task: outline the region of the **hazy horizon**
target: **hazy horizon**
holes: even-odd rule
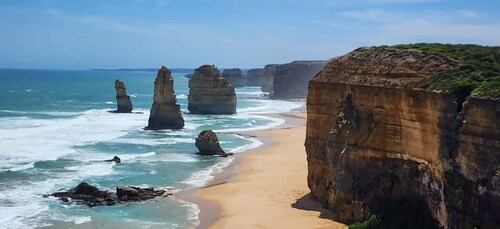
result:
[[[495,46],[500,45],[500,2],[485,1],[447,0],[361,0],[354,3],[337,0],[214,1],[204,0],[178,1],[174,0],[78,1],[45,0],[23,1],[5,0],[0,3],[0,50],[0,68],[19,69],[61,69],[74,70],[136,68],[154,68],[164,65],[170,68],[195,68],[205,64],[214,64],[220,68],[255,68],[274,63],[278,64],[299,60],[325,60],[341,55],[361,46],[386,45],[412,43],[457,43]]]

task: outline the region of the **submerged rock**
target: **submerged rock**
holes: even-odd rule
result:
[[[50,195],[57,197],[64,203],[68,203],[72,201],[79,203],[85,204],[90,207],[101,206],[105,205],[109,206],[121,202],[134,202],[143,201],[155,198],[163,195],[167,192],[164,190],[156,190],[153,188],[142,188],[130,186],[120,186],[116,187],[116,196],[112,193],[100,190],[96,187],[89,184],[85,182],[82,182],[76,187],[65,192],[57,192]],[[172,195],[170,192],[166,195]]]
[[[188,111],[193,114],[236,114],[236,96],[234,88],[227,79],[221,77],[220,73],[216,67],[212,65],[204,65],[195,70],[194,76],[189,81]]]
[[[182,114],[180,110],[180,106],[177,102],[173,86],[174,81],[171,75],[171,71],[167,67],[162,66],[158,73],[154,83],[154,101],[151,108],[150,115],[146,129],[154,130],[165,129],[182,129],[184,126],[184,120]]]
[[[238,68],[234,68],[232,69],[224,69],[222,73],[222,77],[223,77],[229,81],[233,87],[244,87],[245,85],[244,79],[242,74],[242,70]]]
[[[199,154],[204,155],[215,155],[227,157],[226,156],[232,155],[232,153],[225,153],[220,146],[218,138],[216,134],[211,130],[203,130],[196,139],[195,145],[198,149],[199,150]]]
[[[117,110],[113,112],[118,113],[131,113],[133,108],[132,105],[130,98],[131,97],[126,94],[126,88],[123,82],[117,79],[116,81],[115,79],[115,84],[117,104]]]

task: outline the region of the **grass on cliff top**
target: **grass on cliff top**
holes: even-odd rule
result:
[[[444,55],[448,57],[462,62],[462,65],[456,70],[438,74],[422,81],[418,82],[415,86],[431,90],[443,90],[452,93],[463,93],[464,91],[478,97],[500,98],[500,46],[491,47],[475,45],[428,44],[419,43],[421,44],[413,44],[389,46],[382,46],[387,47],[410,50],[418,50],[429,53]]]

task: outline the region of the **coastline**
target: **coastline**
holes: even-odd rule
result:
[[[199,208],[199,224],[196,228],[273,228],[277,227],[300,228],[347,228],[347,226],[336,222],[332,220],[332,212],[321,207],[320,203],[311,198],[307,184],[307,164],[304,146],[306,113],[302,111],[282,113],[265,114],[264,116],[277,117],[285,120],[284,124],[274,128],[251,132],[247,132],[257,137],[264,144],[259,147],[237,154],[234,161],[220,173],[214,174],[214,178],[203,187],[187,190],[178,194],[177,198],[197,204]]]

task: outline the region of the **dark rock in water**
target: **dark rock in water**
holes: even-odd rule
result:
[[[126,94],[126,88],[124,84],[124,83],[117,79],[116,81],[115,79],[115,87],[117,95],[116,94],[117,104],[117,108],[116,113],[131,113],[133,108],[132,109],[132,104],[130,98],[131,97]]]
[[[184,120],[182,114],[180,110],[180,106],[177,102],[173,86],[174,81],[171,75],[171,71],[163,66],[158,72],[154,85],[154,101],[150,113],[150,115],[146,129],[154,130],[165,129],[182,129],[184,126]]]
[[[190,79],[192,78],[194,74],[191,73],[189,74],[184,75],[185,78]]]
[[[198,149],[200,155],[215,155],[227,157],[226,156],[232,155],[232,153],[225,153],[221,148],[218,139],[217,135],[212,131],[210,130],[203,130],[196,139],[195,145]]]
[[[188,110],[193,114],[236,114],[236,96],[234,88],[225,78],[221,77],[220,73],[216,67],[212,65],[204,65],[195,70],[193,78],[189,80]]]
[[[261,86],[262,77],[263,73],[264,70],[261,68],[257,68],[253,69],[249,69],[247,73],[246,82],[246,86]]]
[[[51,195],[55,197],[59,197],[62,202],[68,202],[70,198],[83,203],[91,207],[96,206],[109,205],[111,201],[113,205],[116,200],[110,192],[102,191],[95,187],[85,182],[83,182],[74,188],[66,192],[56,192]]]
[[[117,156],[114,156],[113,159],[105,160],[103,161],[107,162],[110,162],[121,163],[121,159]]]
[[[233,87],[244,87],[245,85],[244,79],[242,74],[242,70],[238,68],[234,68],[232,69],[224,69],[222,73],[222,77],[223,77],[229,81]]]
[[[138,187],[126,186],[118,186],[117,188],[116,186],[117,197],[122,201],[142,201],[152,199],[156,197],[164,195],[166,191],[162,190],[154,190],[154,188],[145,188],[143,189]]]
[[[102,191],[95,187],[85,182],[82,182],[76,187],[66,192],[57,192],[50,195],[57,197],[63,202],[66,203],[70,202],[70,199],[86,205],[90,207],[107,205],[106,206],[114,205],[118,202],[135,202],[148,200],[159,196],[163,196],[166,191],[162,190],[154,190],[154,188],[142,188],[130,186],[120,186],[116,187],[116,193],[117,199],[111,192]],[[173,195],[169,193],[168,195]]]

